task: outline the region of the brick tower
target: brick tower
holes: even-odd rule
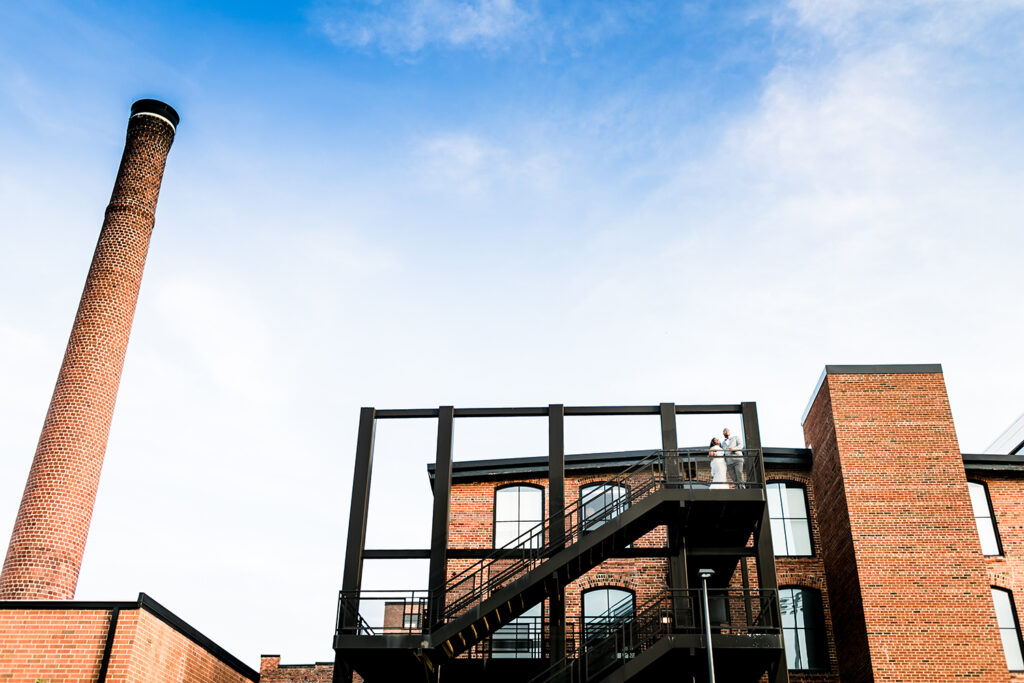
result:
[[[989,682],[1008,680],[987,574],[941,368],[936,365],[850,366],[829,365],[823,376],[804,421],[805,438],[813,450],[812,476],[818,500],[823,560],[828,582],[842,682],[855,683],[879,680],[942,681],[964,678]]]
[[[169,106],[156,100],[140,100],[132,106],[124,152],[60,371],[25,488],[0,578],[0,600],[23,599],[70,599],[74,597],[98,485],[116,397],[149,244],[166,159],[180,116]]]

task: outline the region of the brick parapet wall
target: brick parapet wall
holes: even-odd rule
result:
[[[333,662],[319,662],[312,664],[290,665],[281,665],[279,655],[261,655],[260,670],[260,683],[331,683],[333,679]],[[356,673],[353,678],[353,683],[362,683],[361,677]]]
[[[814,451],[813,480],[820,501],[819,522],[824,543],[822,551],[836,628],[842,679],[848,683],[877,680],[928,681],[968,678],[980,681],[1009,681],[995,621],[985,565],[980,552],[960,454],[942,374],[916,372],[884,374],[827,374],[805,422],[805,438]]]
[[[113,603],[82,603],[59,609],[40,607],[13,607],[9,601],[0,607],[0,683],[94,683],[98,678],[113,613]],[[221,654],[211,651],[191,635],[183,632],[141,605],[133,603],[119,603],[119,609],[105,680],[110,683],[179,683],[186,680],[207,683],[245,683],[259,680],[255,672],[240,673],[248,667],[229,665]]]

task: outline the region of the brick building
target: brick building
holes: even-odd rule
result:
[[[803,417],[805,448],[774,448],[761,445],[755,404],[505,408],[498,409],[361,410],[348,537],[332,663],[291,665],[265,654],[258,674],[143,593],[133,602],[83,602],[74,597],[166,160],[180,119],[166,103],[143,99],[133,105],[123,157],[0,575],[0,682],[79,681],[369,681],[566,681],[708,680],[709,665],[722,681],[1024,681],[1024,658],[1015,598],[1024,587],[1023,417],[982,454],[961,453],[939,365],[827,366]],[[404,550],[368,550],[365,541],[376,423],[392,419],[436,419],[438,447],[426,469],[433,492],[430,547]],[[456,419],[529,416],[547,421],[548,452],[536,457],[452,462]],[[657,449],[566,455],[565,422],[578,416],[650,415],[660,424]],[[426,584],[389,593],[361,590],[365,559],[429,559]],[[735,434],[718,445],[679,446],[678,420],[711,415],[736,422]]]
[[[821,681],[1024,681],[1024,662],[1014,597],[1021,590],[1024,535],[1023,459],[1011,453],[963,454],[959,448],[939,365],[896,366],[826,366],[803,418],[806,448],[771,448],[760,444],[755,405],[515,408],[511,409],[362,410],[345,570],[336,638],[335,681],[345,681],[353,668],[370,682],[403,680],[588,681],[707,680],[708,629],[717,680]],[[365,549],[365,530],[375,422],[400,418],[438,420],[438,449],[428,471],[434,496],[431,548],[414,550]],[[457,418],[531,416],[549,421],[549,454],[538,457],[452,462],[451,444]],[[565,455],[564,423],[575,415],[659,415],[661,450]],[[723,453],[743,466],[724,475],[707,447],[679,448],[675,422],[693,414],[741,417],[743,450]],[[390,593],[360,590],[363,559],[430,559],[429,589]]]

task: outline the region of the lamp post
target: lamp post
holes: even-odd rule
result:
[[[703,614],[704,618],[704,627],[706,642],[708,669],[708,679],[709,683],[715,683],[714,662],[711,638],[710,613],[708,595],[707,580],[716,573],[711,569],[699,569],[699,575],[702,581]]]

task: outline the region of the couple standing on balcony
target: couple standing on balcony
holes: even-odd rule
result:
[[[743,443],[739,436],[731,436],[729,428],[724,428],[722,433],[724,441],[715,436],[711,441],[709,455],[712,482],[709,488],[733,488],[737,484],[744,484],[745,480],[743,468]]]

